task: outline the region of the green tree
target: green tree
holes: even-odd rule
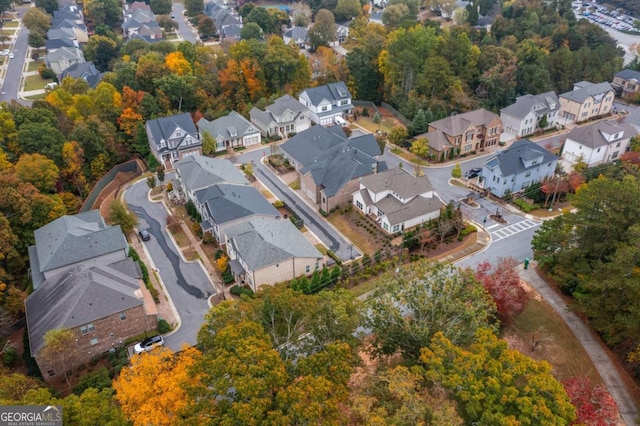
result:
[[[54,192],[56,183],[60,177],[60,170],[52,160],[38,153],[32,154],[23,154],[15,165],[15,172],[21,181],[31,183],[42,193],[50,193]]]
[[[498,339],[490,329],[477,329],[475,341],[468,349],[455,345],[440,332],[436,333],[428,346],[422,350],[420,361],[425,365],[427,378],[441,385],[453,394],[460,405],[463,417],[466,423],[477,422],[484,424],[570,424],[576,417],[575,411],[562,385],[551,375],[551,366],[545,361],[536,361],[515,350],[509,350],[506,341]]]
[[[254,7],[250,12],[246,18],[245,22],[248,23],[252,22],[257,24],[262,30],[265,34],[271,34],[278,30],[278,29],[272,16],[265,7]]]
[[[67,373],[70,366],[70,361],[73,355],[71,348],[75,342],[75,335],[73,331],[69,329],[50,329],[43,336],[44,344],[39,356],[46,360],[49,364],[57,367],[61,367],[61,371],[68,386],[70,386],[70,380]]]
[[[147,184],[150,189],[152,189],[156,187],[156,179],[154,175],[151,175],[147,177]]]
[[[301,2],[297,2],[292,4],[292,21],[295,26],[302,27],[307,27],[311,21],[312,12],[308,4]]]
[[[460,178],[462,177],[462,173],[461,168],[459,163],[456,163],[454,167],[452,168],[451,175],[454,178]]]
[[[374,334],[373,345],[377,354],[392,354],[400,350],[406,359],[418,360],[421,348],[428,346],[430,339],[439,331],[456,343],[463,345],[471,343],[478,328],[487,327],[495,309],[493,303],[471,271],[463,271],[451,266],[419,262],[404,267],[401,274],[395,275],[389,274],[386,283],[377,290],[369,306],[370,313],[366,322]]]
[[[109,67],[109,63],[118,56],[116,42],[108,37],[97,35],[93,35],[84,46],[83,50],[86,60],[94,62],[98,70],[103,71],[107,71]]]
[[[64,137],[58,129],[45,122],[27,122],[20,126],[18,132],[18,144],[23,152],[32,154],[37,153],[41,154],[51,159],[60,167],[62,164],[61,154],[64,141]]]
[[[22,22],[29,32],[34,32],[39,34],[45,36],[50,26],[51,18],[48,14],[41,10],[37,8],[29,8],[24,14],[22,18]]]
[[[166,15],[170,14],[172,9],[172,5],[171,0],[151,0],[150,5],[151,11],[156,15]]]
[[[429,153],[429,142],[426,137],[422,137],[415,139],[412,143],[411,148],[411,152],[417,155],[422,157],[426,157]]]
[[[187,16],[197,16],[204,13],[204,0],[185,0],[184,4],[185,6]]]
[[[118,27],[122,21],[122,7],[119,0],[87,0],[84,4],[84,9],[85,17],[91,19],[96,26],[105,25],[112,28]]]
[[[120,226],[125,234],[131,232],[138,222],[137,216],[132,212],[128,210],[122,202],[115,200],[111,205],[109,214],[109,218],[111,222],[115,224]]]
[[[28,35],[28,45],[33,48],[38,49],[45,46],[46,42],[45,36],[38,32],[30,32]]]
[[[202,149],[204,155],[211,155],[215,154],[217,146],[217,142],[209,132],[203,131],[201,135]]]
[[[308,31],[308,37],[311,48],[314,50],[321,46],[329,46],[331,42],[337,40],[335,19],[330,10],[322,9],[317,12],[315,17],[315,21]]]
[[[106,425],[113,426],[125,426],[130,424],[126,419],[119,405],[114,398],[114,391],[110,388],[106,388],[99,390],[92,388],[88,388],[79,396],[73,394],[68,396],[62,400],[63,412],[63,420],[64,424],[72,424],[80,426]]]
[[[388,140],[395,145],[399,145],[403,142],[405,141],[408,136],[408,133],[406,129],[402,127],[398,126],[397,126],[392,129],[391,130],[388,136]]]
[[[198,21],[198,32],[201,38],[206,39],[215,36],[217,31],[213,21],[210,17],[206,16],[202,16]]]
[[[394,29],[399,27],[405,22],[410,19],[414,19],[415,15],[412,16],[409,9],[407,5],[403,4],[393,4],[386,7],[385,8],[382,14],[382,20],[384,25],[389,28]]]
[[[58,10],[59,9],[59,5],[57,1],[58,0],[36,0],[35,3],[36,8],[38,8],[42,9],[47,13],[51,15],[53,14],[53,12]]]
[[[250,22],[243,25],[241,32],[241,39],[245,40],[250,39],[262,40],[264,37],[264,33],[261,27],[257,23],[253,22]]]
[[[359,0],[338,0],[335,10],[335,17],[340,21],[347,21],[353,18],[358,17],[362,15],[362,8],[361,4]]]

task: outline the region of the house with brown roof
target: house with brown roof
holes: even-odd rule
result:
[[[630,69],[625,69],[615,74],[611,85],[616,91],[617,94],[623,98],[636,100],[640,91],[640,72]]]
[[[620,155],[628,150],[631,138],[635,137],[638,133],[632,125],[624,122],[619,123],[614,120],[608,120],[591,123],[587,125],[576,127],[568,133],[562,151],[562,158],[569,163],[575,164],[579,161],[584,162],[589,167],[611,162],[619,159]]]
[[[352,203],[359,210],[365,214],[372,215],[384,231],[391,234],[417,226],[439,216],[442,203],[436,195],[432,185],[426,176],[417,177],[402,169],[396,168],[361,178],[359,189],[352,194]]]
[[[417,137],[426,137],[429,142],[430,153],[438,160],[443,160],[447,157],[473,153],[475,151],[481,151],[488,147],[493,146],[499,143],[502,126],[500,116],[485,109],[479,109],[473,111],[453,115],[430,123],[427,133]]]

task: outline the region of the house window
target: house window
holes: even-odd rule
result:
[[[316,270],[319,269],[319,263],[317,260],[315,263],[315,268]]]
[[[310,266],[308,265],[306,265],[305,272],[308,273],[310,272]]]
[[[396,232],[400,231],[400,226],[401,225],[397,224],[392,227],[392,232]]]
[[[618,142],[616,145],[616,147],[620,147],[621,143],[622,142]]]
[[[385,221],[385,223],[383,223],[383,227],[385,231],[388,231],[389,229],[388,225]]]
[[[525,178],[526,178],[530,177],[531,173],[531,171],[529,171],[525,174]]]
[[[126,320],[126,318],[127,318],[125,313],[123,312],[121,313],[120,314],[120,320]]]
[[[346,105],[348,104],[348,100],[342,100],[340,103],[340,105]]]
[[[94,339],[91,339],[90,343],[92,346],[98,344],[99,342],[100,341],[96,338],[92,338]]]
[[[94,325],[91,323],[88,324],[84,326],[81,326],[81,332],[83,335],[86,334],[95,330]]]
[[[472,140],[473,138],[473,132],[468,132],[465,136],[465,141],[468,142]]]
[[[48,376],[50,377],[55,376],[55,371],[53,370],[48,370]]]
[[[356,207],[361,210],[365,209],[364,208],[363,204],[358,200],[356,202]]]
[[[601,150],[601,148],[598,148],[597,150],[598,154]]]
[[[461,144],[460,143],[461,137],[456,137],[454,143],[457,145]]]
[[[280,267],[279,266],[279,264],[276,264],[276,268]]]
[[[582,113],[581,116],[582,117],[586,117],[588,113],[588,111],[587,113],[586,111]]]
[[[611,157],[613,159],[614,159],[618,157],[618,151],[614,152]]]
[[[322,108],[321,106],[321,111],[323,111],[323,112],[328,110],[328,106],[323,106]]]

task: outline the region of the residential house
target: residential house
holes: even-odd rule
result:
[[[628,151],[630,140],[639,133],[632,125],[624,122],[618,122],[614,120],[609,120],[592,123],[572,129],[567,135],[562,151],[562,158],[566,161],[572,164],[582,161],[589,167],[611,162],[619,159],[620,155]]]
[[[52,53],[58,49],[62,47],[73,48],[79,49],[79,44],[76,39],[68,38],[55,38],[53,39],[48,39],[45,44],[45,47],[48,53]]]
[[[91,88],[95,88],[102,79],[104,75],[104,73],[99,72],[93,63],[94,62],[84,62],[82,63],[77,63],[71,66],[62,72],[62,74],[58,76],[58,81],[63,81],[66,77],[75,78],[73,79],[80,78],[87,82],[87,83]]]
[[[191,200],[195,202],[196,197],[195,193],[200,190],[222,183],[228,183],[238,185],[249,185],[249,182],[243,173],[228,160],[220,158],[213,158],[200,155],[192,155],[183,158],[175,162],[176,180],[172,181],[173,190],[171,195],[178,200],[183,201]]]
[[[129,7],[125,13],[123,22],[121,26],[125,38],[142,38],[150,42],[162,40],[163,36],[162,30],[157,22],[156,17],[153,13],[150,8],[146,8],[138,5],[133,8]]]
[[[226,183],[220,183],[194,192],[196,206],[202,217],[201,226],[203,232],[211,232],[218,242],[223,244],[225,240],[225,232],[230,227],[254,217],[264,217],[272,219],[279,219],[281,215],[279,211],[261,194],[259,190],[249,185],[241,185]]]
[[[608,82],[595,84],[587,81],[584,81],[574,84],[573,90],[559,95],[561,113],[560,114],[562,123],[581,122],[595,118],[611,113],[615,95],[615,91]]]
[[[84,56],[81,50],[77,48],[61,47],[46,55],[44,59],[47,67],[51,69],[56,75],[60,75],[64,71],[75,64],[86,62]]]
[[[614,75],[613,81],[611,85],[619,96],[626,99],[636,100],[640,91],[640,72],[632,69],[624,69]]]
[[[230,260],[229,265],[237,281],[249,285],[255,292],[262,286],[287,281],[299,276],[311,274],[315,270],[323,268],[323,256],[298,230],[289,220],[277,220],[265,218],[253,218],[228,229],[226,233],[226,245]]]
[[[126,259],[128,252],[128,244],[122,232],[118,226],[110,226],[105,223],[97,209],[71,216],[65,215],[45,225],[34,232],[36,244],[29,247],[30,272],[34,290],[38,289],[42,282],[57,275],[72,265],[81,263],[88,266],[99,264],[107,264]]]
[[[127,339],[155,330],[157,323],[157,311],[152,298],[141,279],[141,271],[131,258],[127,258],[128,244],[119,227],[106,225],[98,211],[94,210],[73,216],[63,216],[35,231],[35,246],[29,247],[29,257],[34,291],[26,298],[25,309],[31,353],[47,381],[54,379],[67,371],[89,362],[97,356],[121,347]],[[75,337],[72,344],[65,349],[66,362],[62,362],[59,357],[53,359],[43,354],[45,334],[51,329],[69,329]]]
[[[518,138],[535,133],[538,130],[544,130],[555,127],[559,118],[560,104],[557,95],[552,90],[538,95],[533,95],[529,94],[517,97],[515,103],[500,110],[500,117],[503,129],[503,134],[506,140]]]
[[[283,40],[286,45],[293,44],[300,49],[306,49],[309,47],[308,38],[308,29],[306,28],[296,26],[286,30],[283,34]]]
[[[68,29],[72,30],[73,38],[80,43],[86,43],[89,37],[87,28],[84,22],[82,12],[77,5],[66,5],[58,10],[53,12],[53,17],[51,20],[50,30]]]
[[[464,113],[452,115],[443,119],[435,121],[429,124],[428,132],[424,135],[429,141],[430,153],[438,160],[452,156],[471,153],[475,151],[481,151],[488,147],[498,144],[501,132],[502,123],[499,116],[484,109],[479,109]]]
[[[268,137],[276,135],[284,138],[293,133],[301,132],[309,128],[311,125],[308,108],[289,95],[284,95],[276,100],[263,111],[254,106],[250,112],[251,121],[260,131],[263,137]]]
[[[237,112],[232,111],[227,115],[219,118],[211,122],[203,118],[198,121],[197,125],[201,133],[207,133],[215,139],[216,143],[216,152],[230,148],[245,147],[261,143],[261,134],[259,129]]]
[[[332,128],[321,130],[321,126],[314,126],[306,131],[299,133],[288,141],[281,145],[281,149],[284,155],[300,174],[301,190],[321,209],[327,212],[340,205],[351,203],[351,194],[359,188],[359,178],[387,170],[386,162],[377,160],[382,153],[374,136],[369,134],[347,139],[342,130],[334,132]]]
[[[381,25],[384,25],[382,18],[383,10],[374,10],[369,14],[368,21],[369,23],[373,23]]]
[[[333,125],[336,117],[344,119],[348,115],[353,113],[352,97],[344,81],[324,85],[303,90],[299,96],[300,103],[309,108],[311,121],[324,126]]]
[[[338,44],[341,44],[345,42],[348,38],[349,34],[349,30],[353,20],[351,20],[341,23],[336,23],[336,41],[332,43]]]
[[[365,214],[372,216],[385,232],[392,234],[417,226],[439,216],[442,204],[435,194],[433,187],[426,176],[417,177],[402,169],[390,169],[379,173],[363,177],[360,181],[359,189],[353,193],[353,205]]]
[[[499,152],[484,163],[479,181],[480,185],[497,197],[503,197],[509,193],[513,194],[523,190],[536,182],[541,182],[546,178],[554,175],[558,161],[557,157],[549,151],[526,139],[521,139],[516,141],[507,149]]]
[[[151,151],[158,161],[169,168],[173,168],[173,163],[178,160],[191,155],[201,154],[201,143],[199,139],[198,132],[189,113],[184,113],[176,115],[146,121],[145,128]]]
[[[220,4],[215,2],[209,2],[204,4],[204,13],[212,19],[213,21],[220,39],[239,40],[242,27],[242,18],[232,9],[227,8],[224,4]]]

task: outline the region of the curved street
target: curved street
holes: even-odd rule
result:
[[[152,266],[156,268],[160,276],[168,294],[180,318],[179,328],[165,338],[166,345],[175,351],[180,349],[183,344],[193,345],[197,344],[197,334],[204,321],[204,317],[209,309],[208,298],[217,292],[209,279],[208,275],[199,262],[186,262],[180,255],[173,241],[166,230],[166,220],[169,213],[161,202],[151,202],[147,195],[149,191],[146,180],[142,179],[133,184],[124,194],[124,198],[130,210],[134,212],[139,218],[138,229],[147,229],[153,238],[143,243],[152,261]]]

